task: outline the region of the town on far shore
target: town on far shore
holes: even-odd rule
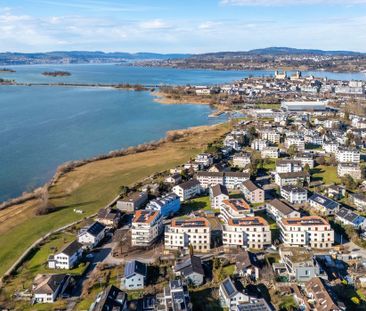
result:
[[[44,238],[35,253],[29,255],[5,281],[5,294],[11,297],[9,310],[132,310],[151,311],[230,310],[234,311],[257,310],[313,310],[317,311],[366,310],[366,183],[364,179],[366,151],[365,81],[338,81],[304,76],[298,71],[289,76],[284,72],[276,71],[274,77],[248,78],[229,84],[210,86],[165,87],[159,93],[174,100],[203,97],[220,108],[217,113],[240,111],[243,115],[229,120],[230,130],[189,161],[167,171],[158,172],[132,186],[122,185],[117,199],[94,215],[64,228]],[[82,208],[75,208],[72,212],[83,214]]]

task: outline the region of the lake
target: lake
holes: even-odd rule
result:
[[[164,137],[167,130],[185,128],[193,126],[212,124],[223,121],[225,117],[215,118],[207,118],[212,111],[208,105],[162,105],[154,102],[149,92],[139,92],[101,88],[85,88],[0,86],[0,201],[17,196],[23,192],[31,190],[43,184],[52,177],[58,165],[66,161],[87,158],[113,150],[135,145]],[[12,74],[0,73],[0,78],[15,79],[19,82],[58,82],[81,83],[131,83],[154,84],[214,84],[233,81],[250,75],[257,76],[272,75],[271,71],[222,71],[200,70],[182,70],[166,68],[145,68],[98,64],[94,65],[50,65],[10,66],[18,72]],[[336,74],[320,72],[319,75],[342,79],[365,79],[365,74]],[[65,70],[71,72],[71,77],[56,77],[42,76],[43,71]]]

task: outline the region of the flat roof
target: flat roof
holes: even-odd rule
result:
[[[150,223],[156,219],[159,216],[160,212],[158,211],[142,210],[138,210],[137,212],[136,210],[134,217],[132,221],[132,223]]]
[[[229,219],[228,222],[229,225],[238,226],[267,226],[268,224],[268,222],[263,218],[258,216],[255,216],[251,217],[246,217],[238,219]]]
[[[226,205],[228,207],[236,211],[247,211],[251,210],[251,208],[249,204],[243,199],[230,199],[228,200],[223,200],[222,203]]]
[[[306,217],[296,218],[288,218],[282,219],[282,223],[285,225],[302,226],[312,226],[325,225],[329,225],[329,224],[326,220],[321,217],[317,216],[304,216]]]
[[[208,227],[210,226],[209,222],[206,218],[202,217],[196,217],[198,218],[182,219],[173,219],[171,225],[173,227]]]

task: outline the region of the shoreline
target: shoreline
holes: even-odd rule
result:
[[[122,149],[100,156],[82,161],[74,161],[68,169],[59,171],[43,188],[47,188],[49,192],[49,199],[56,208],[54,212],[39,217],[34,213],[42,202],[40,198],[34,198],[22,203],[18,203],[0,211],[0,241],[4,246],[0,253],[0,258],[3,269],[1,276],[9,269],[30,245],[49,232],[79,219],[89,217],[118,194],[118,190],[121,185],[128,185],[137,184],[152,175],[178,165],[182,164],[195,154],[201,152],[206,145],[228,131],[229,123],[192,127],[187,129],[168,131],[164,138],[146,145],[140,145],[133,148]],[[85,212],[81,215],[72,212],[72,206],[77,206]],[[13,241],[14,249],[5,246],[6,241]],[[27,232],[28,239],[21,238],[21,232]],[[163,155],[167,158],[162,162],[160,161]],[[22,212],[18,216],[17,211]]]

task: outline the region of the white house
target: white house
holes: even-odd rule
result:
[[[138,210],[135,213],[134,217],[132,221],[131,230],[131,246],[145,247],[149,246],[159,237],[162,232],[163,228],[162,216],[159,211]]]
[[[201,192],[201,187],[200,182],[196,179],[192,179],[180,184],[173,187],[172,190],[180,199],[181,201],[185,201],[190,199],[200,194]]]
[[[288,205],[281,201],[277,199],[274,199],[266,204],[266,210],[269,216],[275,220],[278,221],[283,218],[289,218],[300,217],[300,213]]]
[[[239,167],[240,168],[244,168],[249,164],[251,163],[251,157],[249,153],[241,153],[243,154],[234,155],[233,158],[233,166]]]
[[[227,308],[231,311],[232,309],[233,311],[237,310],[238,305],[249,302],[249,296],[239,291],[238,290],[232,281],[230,277],[227,277],[220,285],[219,290],[220,302],[222,307]]]
[[[76,240],[67,245],[59,252],[54,255],[51,255],[48,260],[48,267],[51,269],[71,269],[75,267],[78,263],[81,257],[83,251],[82,248],[82,244],[81,244]]]
[[[93,248],[99,244],[100,242],[105,236],[106,227],[102,224],[98,222],[94,222],[93,224],[88,227],[81,229],[78,235],[78,242],[91,248]]]
[[[286,200],[292,204],[301,204],[307,202],[307,190],[304,188],[293,186],[285,186],[281,187],[281,196]]]
[[[57,300],[58,296],[62,294],[65,290],[69,284],[70,280],[70,276],[65,274],[59,274],[43,275],[39,274],[34,279],[32,288],[33,294],[33,301],[36,303],[53,303]]]
[[[217,184],[217,185],[210,187],[210,192],[209,190],[210,196],[211,208],[214,209],[219,209],[223,201],[223,200],[227,200],[229,199],[229,195],[228,191],[226,187],[220,184]]]
[[[133,260],[126,263],[124,271],[124,276],[121,281],[121,288],[128,290],[134,290],[143,289],[145,285],[147,273],[147,268],[146,264],[136,260]]]
[[[311,207],[320,212],[326,215],[333,215],[337,212],[341,205],[337,202],[320,194],[316,193],[313,194],[313,195],[309,197],[308,201],[310,206]]]
[[[360,153],[358,150],[350,148],[342,148],[340,146],[336,152],[336,159],[338,162],[349,163],[360,163]]]

